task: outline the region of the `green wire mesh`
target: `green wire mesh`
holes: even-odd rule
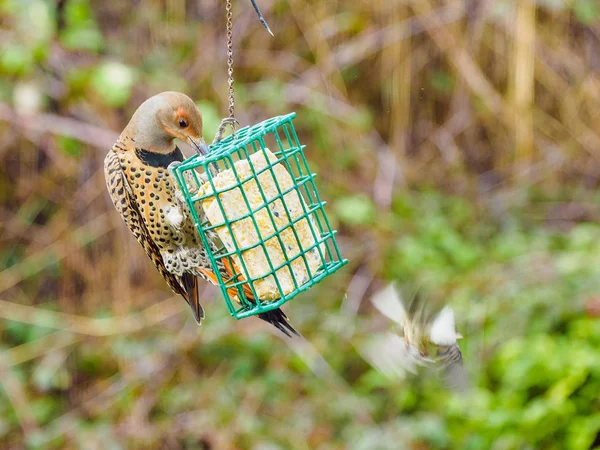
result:
[[[292,122],[295,113],[269,119],[251,127],[246,127],[210,147],[210,154],[203,156],[196,155],[187,159],[174,169],[174,174],[192,215],[231,315],[238,319],[276,309],[300,293],[308,289],[347,263],[341,256],[335,237],[336,232],[332,230],[314,181],[316,175],[310,172],[304,153],[304,147],[300,144]],[[220,195],[237,188],[241,192],[247,213],[232,218],[228,217]],[[252,277],[242,255],[260,246],[268,264],[268,271],[259,277]],[[233,224],[249,218],[258,236],[257,242],[245,246],[238,242],[232,229]],[[274,280],[278,291],[274,299],[268,301],[259,299],[254,282],[268,278]],[[210,223],[203,213],[202,203],[207,200],[216,201],[224,220],[219,223]],[[262,199],[259,207],[252,207],[242,186],[251,180],[255,181]],[[283,263],[277,264],[272,261],[264,243],[274,238],[278,240],[285,259]],[[293,191],[301,198],[302,211],[299,216],[293,218],[283,197]],[[269,171],[277,189],[277,196],[268,198],[258,180],[258,176]],[[292,187],[286,189],[279,185],[273,168],[280,163],[292,177]],[[220,190],[215,187],[215,176],[228,169],[235,175],[235,183]],[[263,237],[255,217],[259,211],[266,211],[274,231]],[[299,222],[304,220],[309,226],[312,236],[312,244],[305,249],[298,235]],[[298,253],[288,255],[281,234],[290,229],[297,243]],[[288,223],[282,227],[277,225],[271,206],[277,201],[283,205]],[[305,265],[307,278],[298,282],[291,267],[296,259]],[[246,159],[249,163],[251,175],[241,180],[234,162]],[[280,276],[283,267],[288,269],[293,283],[293,290],[285,293]],[[214,245],[216,232],[224,227],[232,238],[227,246],[217,239],[218,245]],[[261,151],[267,166],[256,168],[250,157]],[[219,268],[226,262],[233,270],[231,276],[224,278]],[[317,255],[319,265],[317,270],[310,270],[308,259],[314,262]],[[209,192],[203,192],[200,188],[205,182],[210,184]],[[267,155],[267,147],[277,159],[271,161]],[[252,293],[252,298],[248,298],[245,292]]]

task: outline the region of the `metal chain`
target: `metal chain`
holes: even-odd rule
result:
[[[234,89],[233,82],[234,84],[233,73],[233,28],[232,19],[233,15],[232,10],[232,0],[226,0],[227,36],[227,56],[229,94],[229,119],[235,119],[234,110]]]
[[[235,117],[234,110],[235,101],[234,100],[234,89],[233,66],[233,28],[232,19],[233,15],[232,10],[232,0],[226,0],[226,15],[227,37],[227,54],[229,101],[228,111],[229,113],[229,117],[222,120],[216,133],[213,143],[214,144],[222,140],[226,125],[231,126],[233,135],[235,132],[235,127],[240,124]]]

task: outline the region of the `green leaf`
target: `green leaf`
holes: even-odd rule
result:
[[[203,124],[203,133],[205,141],[208,143],[212,142],[222,118],[219,113],[215,105],[211,102],[205,101],[200,101],[197,105],[200,110],[202,114]]]
[[[450,93],[453,91],[455,82],[453,76],[447,72],[437,70],[432,72],[431,79],[431,87],[436,90],[440,92],[446,93]]]
[[[64,15],[65,15],[66,28],[62,33],[61,38],[64,45],[68,48],[74,50],[87,50],[93,52],[98,52],[103,46],[103,37],[93,16],[93,12],[87,0],[72,0],[66,3]]]
[[[116,107],[122,106],[127,102],[131,95],[132,90],[136,77],[135,71],[131,68],[119,62],[106,62],[96,69],[92,77],[91,83],[93,88],[107,106]]]
[[[29,44],[33,44],[43,42],[47,42],[52,39],[55,29],[55,22],[51,8],[47,2],[40,0],[28,0],[26,8],[19,8],[19,19],[18,28],[21,34]]]
[[[573,7],[575,15],[580,22],[586,25],[591,25],[597,21],[600,17],[600,7],[596,0],[579,0],[574,3]]]
[[[9,74],[23,74],[29,72],[32,67],[33,61],[32,54],[22,45],[10,42],[4,42],[0,52],[0,69]]]
[[[597,413],[589,417],[574,417],[571,423],[568,425],[567,430],[566,443],[569,444],[565,447],[573,450],[587,450],[591,447],[600,431],[600,413]]]
[[[374,222],[376,215],[376,209],[372,200],[364,194],[357,195],[351,196],[341,198],[335,202],[334,209],[340,220],[341,221],[349,225],[367,225]]]
[[[68,156],[78,159],[81,155],[81,151],[82,149],[81,144],[79,141],[69,137],[63,136],[57,136],[58,147],[61,152]]]

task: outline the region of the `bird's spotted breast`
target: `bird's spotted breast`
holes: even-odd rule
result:
[[[166,154],[161,154],[137,148],[135,149],[135,153],[138,159],[146,166],[167,168],[173,161],[182,162],[184,158],[183,159],[183,154],[177,146],[174,151],[170,153]]]

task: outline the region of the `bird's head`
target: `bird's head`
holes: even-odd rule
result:
[[[209,150],[202,136],[202,115],[192,99],[181,93],[169,91],[155,95],[144,102],[135,113],[127,128],[137,147],[149,151],[159,153],[170,153],[175,149],[174,139],[179,139],[191,145],[198,154],[206,154]]]

